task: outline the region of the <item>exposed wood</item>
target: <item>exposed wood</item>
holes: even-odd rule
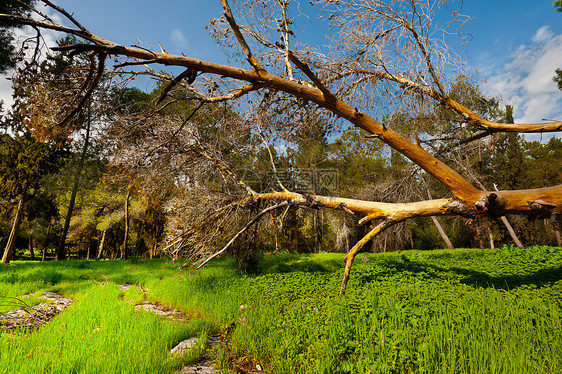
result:
[[[523,245],[517,236],[511,225],[505,216],[501,216],[500,218],[503,223],[506,227],[511,237],[514,242],[519,248],[523,248]]]
[[[105,51],[109,53],[145,60],[158,59],[167,65],[181,66],[212,74],[229,77],[250,82],[259,82],[262,86],[276,89],[313,102],[329,110],[338,116],[348,120],[357,126],[377,136],[384,142],[407,157],[437,179],[450,190],[453,195],[465,201],[474,203],[483,196],[483,192],[475,188],[456,172],[420,147],[364,113],[358,111],[353,107],[340,100],[326,100],[322,90],[261,71],[260,73],[226,65],[218,64],[189,57],[156,52],[136,47],[128,47],[120,45],[94,35],[85,35],[83,31],[52,24],[48,22],[33,20],[15,16],[5,15],[0,15],[0,19],[9,20],[65,32],[79,36],[91,41],[93,45],[79,47]],[[558,206],[551,212],[562,212],[562,185],[544,189],[512,191],[501,191],[506,199],[507,211],[517,211],[521,213],[528,213],[529,207],[522,201],[535,200],[541,200],[541,198],[526,198],[528,194],[550,197],[550,202]],[[560,131],[560,125],[547,124],[540,127],[540,131]],[[450,105],[459,110],[463,109],[449,101]],[[510,127],[496,129],[503,131],[510,131]],[[516,131],[524,131],[525,129],[517,127]]]
[[[97,259],[101,259],[103,255],[104,250],[104,246],[106,237],[107,230],[105,230],[102,232],[102,236],[99,243],[98,251],[97,255]]]
[[[221,0],[223,7],[225,16],[235,36],[243,50],[246,56],[248,61],[258,74],[259,75],[263,74],[267,74],[265,69],[257,59],[256,59],[244,38],[235,20],[230,7],[228,1],[224,0]]]
[[[346,290],[351,268],[355,257],[363,248],[368,242],[381,232],[397,223],[396,221],[389,220],[385,219],[374,228],[358,242],[354,246],[347,254],[344,259],[344,261],[346,264],[343,278],[342,283],[340,289],[340,296],[344,295]]]
[[[454,247],[452,243],[447,235],[443,229],[439,221],[436,216],[431,216],[431,218],[439,233],[441,237],[445,243],[448,249],[454,249]],[[426,186],[428,197],[431,201],[432,197],[431,192],[427,186]],[[424,183],[425,185],[425,180]]]
[[[562,130],[562,121],[558,121],[536,124],[519,124],[499,123],[486,120],[477,115],[467,108],[451,99],[447,98],[444,102],[444,104],[459,113],[465,116],[471,122],[476,123],[480,126],[496,132],[507,132],[532,133],[553,132]]]
[[[496,248],[495,247],[493,234],[490,228],[488,228],[488,232],[490,247],[492,249]]]
[[[562,130],[562,121],[551,121],[543,123],[529,124],[500,123],[487,120],[479,116],[461,104],[450,98],[432,89],[428,85],[418,83],[404,77],[384,71],[379,71],[360,69],[352,70],[339,74],[338,79],[352,74],[367,75],[374,76],[379,78],[393,81],[430,97],[434,99],[444,106],[463,116],[468,123],[473,124],[486,129],[484,133],[479,134],[478,137],[484,136],[486,133],[501,132],[535,133],[550,132],[557,132]]]
[[[507,229],[511,237],[514,242],[519,248],[523,248],[523,245],[517,236],[510,223],[505,215],[502,215],[500,218],[502,222]],[[498,189],[495,183],[494,187],[497,192]]]

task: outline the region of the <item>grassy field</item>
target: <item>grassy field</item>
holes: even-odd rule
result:
[[[562,249],[549,247],[505,248],[493,250],[468,249],[359,255],[345,297],[338,297],[343,266],[341,254],[292,255],[282,254],[262,258],[259,275],[249,277],[239,273],[233,261],[223,259],[212,262],[202,270],[178,272],[177,265],[164,260],[29,262],[14,262],[15,266],[0,268],[0,314],[13,309],[22,295],[38,291],[56,291],[77,301],[43,328],[32,332],[0,333],[0,372],[13,373],[171,373],[188,363],[196,361],[204,347],[185,357],[171,358],[168,352],[176,343],[189,337],[222,333],[225,342],[212,352],[216,362],[229,372],[237,368],[261,366],[269,373],[562,373]],[[191,317],[188,321],[172,322],[132,307],[144,299],[156,301],[186,312]],[[133,286],[123,293],[116,285],[126,283],[142,285],[146,293]],[[25,298],[27,304],[40,303],[39,298]]]

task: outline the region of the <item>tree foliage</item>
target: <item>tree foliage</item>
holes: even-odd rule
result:
[[[15,197],[22,194],[26,190],[30,190],[37,189],[40,185],[41,180],[45,175],[54,171],[61,166],[62,161],[61,152],[47,144],[39,142],[29,133],[25,133],[20,135],[14,135],[4,134],[0,135],[0,152],[1,156],[0,169],[0,193],[4,198]]]

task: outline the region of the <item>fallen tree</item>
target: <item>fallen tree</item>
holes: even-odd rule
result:
[[[189,99],[207,104],[250,97],[271,103],[269,109],[281,117],[298,116],[299,108],[314,104],[326,119],[342,119],[367,132],[372,138],[385,144],[409,159],[434,178],[449,191],[450,195],[439,199],[402,203],[373,202],[289,191],[280,184],[274,191],[256,192],[242,181],[238,181],[245,194],[237,203],[248,205],[266,202],[274,209],[292,205],[314,208],[340,209],[352,214],[362,214],[359,224],[369,226],[370,230],[347,254],[341,293],[345,291],[354,258],[372,238],[397,223],[416,217],[456,215],[472,219],[520,214],[543,217],[562,214],[562,185],[533,189],[489,191],[476,187],[456,171],[420,145],[417,139],[408,139],[383,121],[375,119],[377,108],[385,105],[420,112],[436,104],[450,111],[462,129],[470,129],[472,135],[466,139],[457,139],[458,144],[500,132],[537,133],[562,131],[562,121],[528,124],[501,123],[489,120],[449,97],[447,87],[450,56],[444,42],[447,28],[440,28],[433,24],[440,1],[429,0],[400,2],[371,0],[357,1],[318,0],[310,3],[319,8],[318,13],[335,31],[334,49],[326,52],[302,48],[293,51],[294,20],[290,15],[290,2],[285,0],[267,1],[235,2],[250,21],[240,26],[227,0],[222,0],[224,17],[210,23],[215,37],[226,45],[236,42],[248,68],[210,62],[187,56],[169,54],[163,48],[159,51],[133,46],[121,45],[94,34],[77,21],[72,14],[48,1],[42,0],[44,4],[65,17],[73,26],[64,26],[38,11],[35,18],[0,13],[1,24],[30,25],[36,30],[48,28],[84,39],[82,44],[63,46],[54,49],[71,53],[87,52],[91,54],[92,67],[103,66],[108,57],[124,59],[114,65],[113,73],[137,75],[147,74],[168,82],[158,103],[173,89],[180,88],[189,93]],[[154,72],[152,65],[183,67],[185,71],[175,77]],[[299,126],[298,120],[290,122],[278,120],[276,129],[281,132],[290,131],[288,127]],[[216,166],[236,180],[227,166],[217,161]],[[86,102],[90,91],[84,88],[80,102]],[[458,20],[459,15],[453,12],[453,21]],[[127,68],[145,67],[142,71]]]

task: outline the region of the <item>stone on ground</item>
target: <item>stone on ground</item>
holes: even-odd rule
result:
[[[6,330],[14,330],[21,327],[32,329],[37,328],[44,325],[74,302],[73,299],[66,298],[59,294],[54,292],[45,292],[40,298],[51,302],[49,303],[43,303],[30,307],[27,306],[24,299],[35,294],[26,295],[20,299],[14,299],[14,305],[18,305],[23,307],[12,310],[3,315],[0,315],[0,328]]]

